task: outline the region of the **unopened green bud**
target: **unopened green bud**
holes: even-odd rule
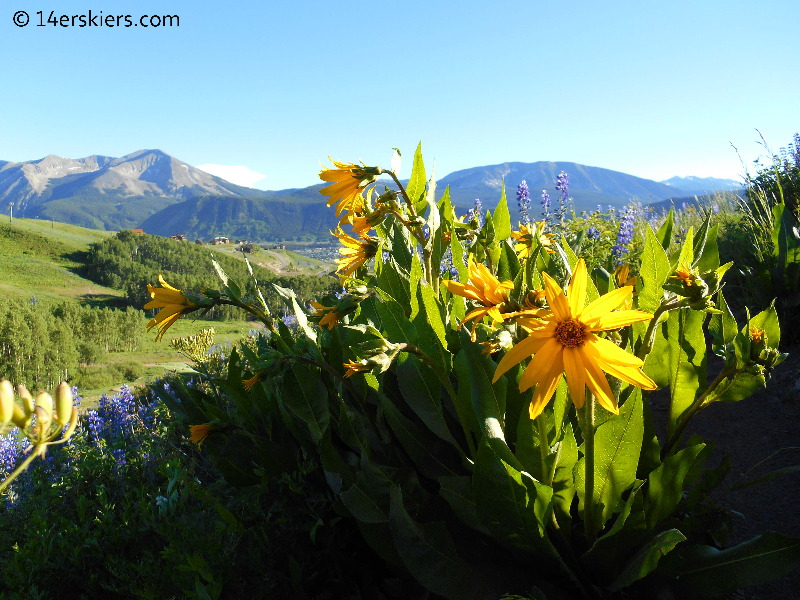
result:
[[[39,430],[39,439],[43,440],[45,436],[51,422],[51,414],[45,410],[42,406],[35,406],[35,413]]]
[[[34,404],[33,397],[24,385],[19,385],[17,389],[18,394],[21,398],[26,418],[32,415],[34,410]]]
[[[37,395],[36,400],[36,406],[41,408],[49,415],[47,416],[52,416],[54,403],[52,398],[50,394],[46,392],[42,391]],[[38,411],[37,413],[37,419],[38,417]]]
[[[66,425],[71,419],[73,408],[73,400],[72,389],[66,382],[62,382],[56,389],[56,420],[62,425]]]
[[[7,379],[2,379],[0,382],[0,429],[6,426],[12,419],[14,415],[14,408],[15,404],[13,386]]]

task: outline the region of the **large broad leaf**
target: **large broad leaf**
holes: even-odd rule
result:
[[[495,235],[497,240],[501,242],[510,237],[512,228],[511,226],[509,209],[508,209],[505,190],[505,183],[503,180],[501,198],[493,214],[493,221],[495,229]]]
[[[652,313],[659,307],[664,296],[663,286],[671,270],[670,264],[666,254],[656,235],[648,224],[640,271],[643,287],[638,296],[639,308],[644,311]]]
[[[418,340],[418,334],[416,329],[413,324],[409,321],[403,308],[398,302],[389,299],[388,301],[376,303],[375,307],[380,317],[384,329],[384,333],[391,342],[396,343],[403,342],[405,343],[416,344]]]
[[[719,226],[717,225],[709,228],[705,243],[701,249],[696,246],[695,251],[696,258],[699,250],[701,253],[697,260],[696,267],[701,274],[716,270],[720,265],[720,260],[717,239]]]
[[[670,210],[664,223],[656,234],[657,239],[665,252],[668,250],[671,244],[672,234],[674,223],[674,212],[672,207]]]
[[[766,333],[766,337],[768,346],[775,348],[779,347],[781,334],[778,316],[774,302],[766,309],[762,311],[752,318],[749,323],[751,328],[757,328],[762,330]]]
[[[648,480],[645,499],[645,510],[648,528],[654,529],[660,521],[666,518],[674,511],[681,499],[683,493],[684,481],[695,463],[705,444],[699,444],[689,447],[665,459],[659,467],[650,473]]]
[[[439,476],[440,488],[439,495],[445,499],[458,517],[465,525],[482,533],[490,535],[489,530],[480,521],[477,513],[473,490],[472,479],[468,476]]]
[[[707,314],[689,309],[682,309],[671,312],[667,323],[667,337],[669,345],[670,387],[671,401],[668,428],[668,435],[672,435],[679,420],[694,402],[699,391],[706,387],[706,345],[703,326]]]
[[[398,382],[404,400],[430,430],[442,439],[456,446],[458,446],[450,431],[446,422],[440,397],[441,393],[441,384],[437,376],[428,366],[423,364],[415,356],[410,356],[398,364],[397,370]]]
[[[483,524],[489,529],[494,537],[518,548],[539,553],[554,554],[546,533],[546,524],[549,520],[553,507],[552,488],[536,481],[527,473],[516,469],[501,459],[487,443],[482,443],[478,449],[473,476],[473,488],[478,516]]]
[[[416,207],[425,201],[424,196],[426,185],[426,178],[425,169],[423,161],[420,141],[415,153],[412,171],[410,178],[406,187],[406,191],[411,202]]]
[[[599,524],[601,528],[612,514],[620,510],[623,492],[631,487],[636,479],[636,472],[643,439],[643,419],[641,390],[637,387],[620,409],[620,413],[611,417],[598,427],[595,433],[594,504],[599,513]],[[577,462],[573,471],[576,490],[579,497],[579,510],[583,513],[585,501],[585,456]]]
[[[296,416],[308,426],[308,430],[315,443],[319,443],[328,426],[330,416],[328,408],[328,397],[327,390],[317,370],[305,365],[295,364],[284,375],[281,397],[284,405]]]
[[[506,239],[500,243],[500,251],[501,249],[500,259],[497,266],[497,277],[499,281],[514,281],[519,273],[520,269],[520,262],[511,244]]]
[[[687,539],[678,529],[670,529],[659,534],[640,550],[627,564],[622,572],[608,589],[612,591],[617,591],[632,584],[636,581],[645,577],[656,568],[661,557],[673,550],[677,544]]]
[[[572,428],[572,424],[568,422],[563,433],[563,437],[556,451],[556,468],[552,484],[554,499],[554,508],[558,522],[562,529],[570,530],[571,522],[571,508],[576,492],[573,473],[575,465],[578,460],[578,451],[575,436]]]
[[[800,565],[800,539],[787,537],[773,532],[768,532],[740,545],[721,551],[709,546],[699,545],[681,545],[661,562],[657,572],[673,577],[673,585],[676,589],[677,597],[690,599],[720,597],[735,590],[769,582],[789,573]]]
[[[450,600],[468,600],[476,598],[469,565],[458,555],[456,547],[443,522],[437,522],[422,524],[415,521],[408,513],[403,504],[403,495],[399,486],[393,486],[391,492],[390,529],[395,546],[403,562],[415,579],[429,590]]]
[[[464,386],[469,386],[472,407],[478,426],[490,445],[501,458],[516,468],[522,470],[521,466],[506,443],[504,433],[505,398],[498,395],[499,386],[493,386],[491,382],[495,366],[489,358],[481,353],[480,346],[471,342],[469,333],[462,328],[460,335],[462,348],[457,357],[455,363],[460,389]]]
[[[457,270],[459,275],[459,279],[461,283],[466,284],[469,278],[469,272],[464,255],[464,250],[454,230],[451,239],[451,250],[453,263]]]
[[[357,482],[341,493],[341,500],[356,520],[366,523],[386,523],[390,520],[385,510],[381,507],[378,501],[372,497],[372,492],[362,471],[357,474]]]
[[[732,342],[736,336],[739,330],[737,322],[726,302],[721,290],[717,295],[717,309],[721,311],[721,314],[713,314],[710,320],[709,327],[709,331],[713,338],[713,346],[715,353],[724,356],[724,347]]]
[[[317,340],[317,334],[315,330],[310,327],[305,313],[299,305],[294,291],[288,288],[284,288],[273,283],[273,287],[286,304],[295,314],[298,324],[306,336],[312,343],[316,344]]]

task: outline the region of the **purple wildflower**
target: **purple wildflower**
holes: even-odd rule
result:
[[[530,224],[530,218],[528,214],[528,208],[530,204],[530,197],[528,185],[524,179],[518,186],[517,197],[518,207],[523,220],[526,224]]]

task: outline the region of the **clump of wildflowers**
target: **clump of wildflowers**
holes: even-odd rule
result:
[[[530,223],[530,218],[528,213],[528,209],[530,205],[530,198],[529,189],[525,179],[518,185],[517,196],[518,207],[522,218],[522,222],[526,225]]]

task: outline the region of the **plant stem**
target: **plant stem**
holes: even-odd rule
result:
[[[35,459],[39,452],[38,446],[35,446],[31,451],[29,455],[22,464],[17,467],[7,478],[0,483],[0,494],[9,486],[12,481],[27,469],[31,462]]]
[[[584,404],[585,415],[584,420],[585,479],[584,516],[585,534],[590,547],[593,545],[596,532],[594,514],[595,510],[594,501],[594,467],[595,459],[594,436],[594,426],[595,400],[593,394],[589,393]]]
[[[732,368],[722,371],[703,394],[697,398],[690,408],[681,417],[677,426],[661,453],[661,460],[664,460],[681,437],[683,431],[693,416],[710,403],[706,403],[707,398],[712,394],[725,378],[741,373],[743,369]]]
[[[404,187],[395,174],[395,173],[389,170],[390,171],[384,171],[384,173],[388,173],[394,181],[398,187],[402,195],[405,200],[409,210],[409,214],[415,217],[417,216],[412,202],[409,197]]]
[[[539,441],[541,465],[541,477],[540,481],[544,482],[548,475],[547,462],[547,457],[549,453],[549,446],[547,436],[547,432],[544,414],[543,411],[536,419]]]
[[[643,343],[634,356],[644,361],[647,356],[653,349],[658,326],[660,318],[664,313],[678,308],[680,303],[680,299],[674,298],[670,300],[662,300],[661,304],[656,310],[651,320],[648,325],[648,328],[643,339]]]

